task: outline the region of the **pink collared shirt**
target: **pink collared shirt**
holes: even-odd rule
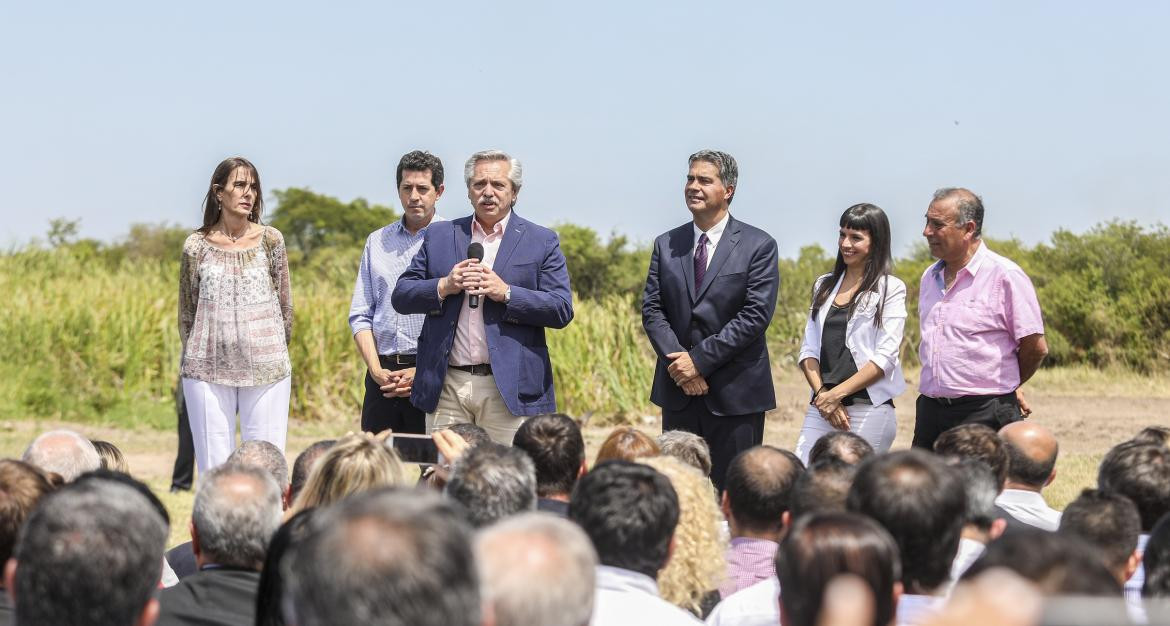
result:
[[[922,364],[920,393],[927,396],[951,398],[972,395],[1000,395],[1014,391],[1020,384],[1018,345],[1022,338],[1044,332],[1041,311],[1032,282],[1017,264],[990,250],[982,241],[970,262],[960,270],[950,289],[944,290],[944,263],[940,261],[927,268],[921,279],[919,305],[921,336],[919,353]]]
[[[487,296],[483,296],[479,308],[472,309],[469,305],[469,298],[464,298],[449,358],[449,365],[473,365],[491,363],[483,319],[483,306]],[[484,248],[483,266],[492,269],[511,214],[510,210],[500,221],[495,224],[491,232],[485,232],[476,218],[472,218],[472,234],[471,241],[481,243]]]

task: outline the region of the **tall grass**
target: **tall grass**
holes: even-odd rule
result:
[[[177,381],[180,348],[177,330],[177,263],[171,261],[111,260],[63,249],[43,250],[32,249],[0,257],[0,338],[0,418],[64,420],[125,426],[174,427],[173,391]],[[618,416],[647,411],[653,356],[642,334],[633,294],[610,297],[601,301],[577,300],[575,321],[565,329],[548,333],[559,405],[570,413]],[[297,419],[356,424],[360,413],[364,368],[355,351],[347,321],[352,282],[352,259],[342,260],[293,274],[295,324],[290,350],[293,366],[292,414]]]

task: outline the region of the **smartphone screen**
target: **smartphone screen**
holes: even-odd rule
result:
[[[391,434],[389,443],[406,464],[434,465],[438,463],[438,452],[434,441],[430,435],[410,434]]]

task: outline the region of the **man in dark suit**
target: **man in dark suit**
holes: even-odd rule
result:
[[[281,491],[268,473],[257,467],[228,463],[214,469],[200,479],[191,520],[192,547],[200,571],[183,579],[176,585],[161,591],[158,626],[252,624],[255,620],[257,589],[268,542],[281,523]]]
[[[391,302],[400,314],[426,313],[410,395],[412,404],[426,412],[427,433],[461,423],[474,423],[484,428],[495,441],[508,446],[524,418],[556,411],[552,372],[545,336],[545,327],[563,328],[572,320],[573,312],[568,272],[556,233],[520,217],[512,211],[523,180],[520,162],[504,152],[480,151],[469,158],[463,171],[474,215],[448,222],[432,223],[415,258],[396,283]],[[471,243],[481,244],[482,260],[469,259]]]
[[[729,212],[739,173],[733,156],[717,151],[704,150],[691,155],[684,195],[693,220],[656,238],[643,299],[643,326],[658,357],[650,399],[663,410],[663,431],[683,430],[703,436],[711,449],[713,482],[721,491],[728,464],[739,452],[762,443],[764,412],[776,406],[765,334],[774,312],[779,284],[776,241],[765,232],[733,218]]]

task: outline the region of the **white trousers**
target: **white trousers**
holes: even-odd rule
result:
[[[877,406],[861,403],[844,407],[850,418],[850,430],[865,439],[879,453],[888,451],[894,440],[896,433],[896,416],[894,407],[888,403]],[[826,434],[836,430],[829,422],[822,417],[819,410],[814,406],[810,405],[797,441],[795,452],[806,465],[809,454],[816,441]]]
[[[225,462],[235,448],[236,416],[238,412],[242,439],[268,441],[284,451],[286,443],[291,385],[291,376],[267,385],[248,387],[235,387],[210,383],[183,377],[182,382],[193,439],[197,466],[200,475]]]

